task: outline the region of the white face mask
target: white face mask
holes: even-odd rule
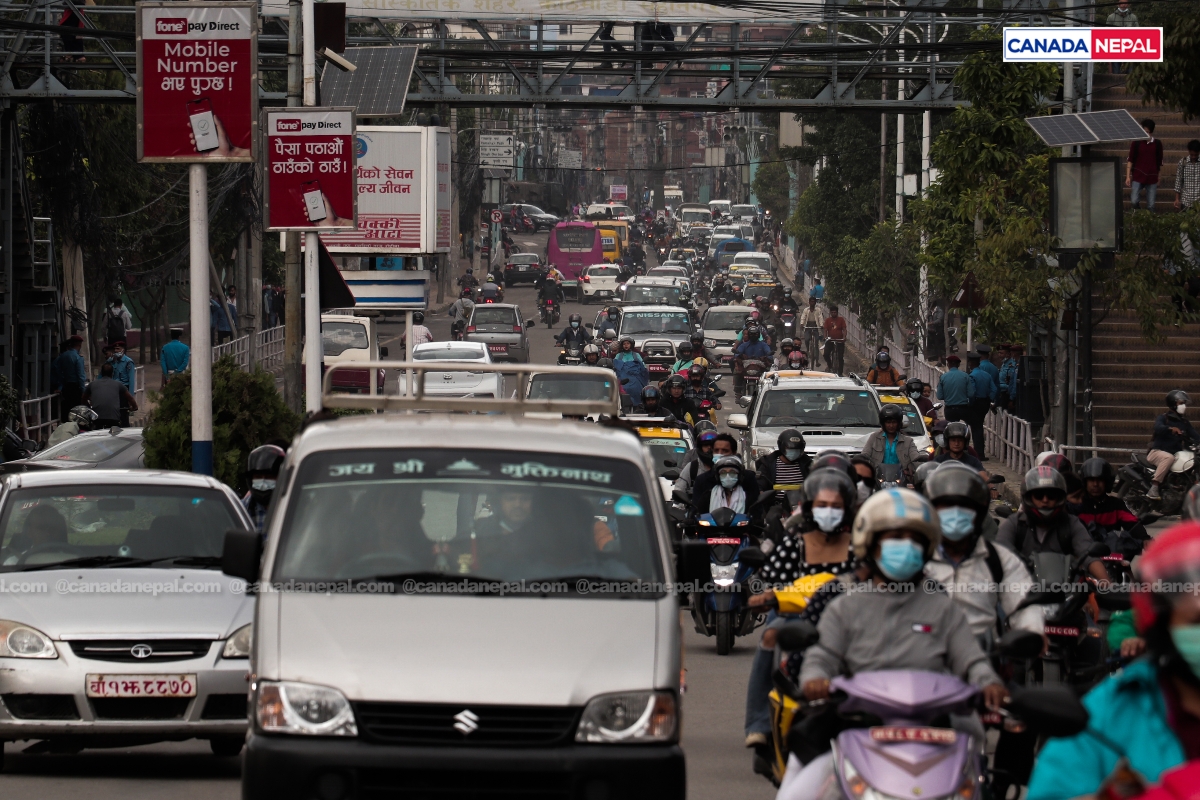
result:
[[[251,485],[253,490],[264,492],[269,491],[273,491],[276,487],[277,482],[276,479],[263,479],[253,479]]]
[[[1177,404],[1176,409],[1177,413],[1181,415],[1185,414],[1187,408],[1186,404]]]
[[[817,508],[813,508],[812,513],[814,521],[821,530],[826,533],[831,533],[835,531],[841,523],[844,517],[844,509],[832,507],[821,507]]]
[[[728,472],[724,472],[719,475],[720,484],[726,489],[732,489],[737,486],[739,477],[736,473]]]

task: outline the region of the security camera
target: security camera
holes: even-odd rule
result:
[[[357,66],[329,48],[325,48],[321,51],[321,55],[323,56],[341,70],[345,72],[353,72],[357,70]]]

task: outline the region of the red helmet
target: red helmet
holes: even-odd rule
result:
[[[793,350],[788,356],[789,366],[796,369],[801,369],[807,366],[807,360],[804,353],[799,350]]]
[[[1174,526],[1154,539],[1140,557],[1137,570],[1142,584],[1150,584],[1151,591],[1138,591],[1131,594],[1137,628],[1142,634],[1153,626],[1159,613],[1166,610],[1170,593],[1153,585],[1158,581],[1173,583],[1197,583],[1200,579],[1200,522],[1189,521]]]

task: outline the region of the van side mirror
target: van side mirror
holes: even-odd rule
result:
[[[21,443],[21,448],[30,453],[34,453],[39,451],[40,447],[39,443],[30,439],[24,439]]]
[[[388,347],[379,347],[379,355],[381,359],[387,358],[389,354]]]
[[[252,584],[258,580],[263,552],[262,534],[254,530],[232,529],[226,531],[222,555],[222,573],[240,578]]]

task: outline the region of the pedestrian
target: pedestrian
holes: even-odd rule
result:
[[[60,422],[67,422],[70,409],[82,403],[82,396],[87,379],[84,361],[79,351],[84,340],[80,335],[73,335],[68,338],[63,350],[54,362],[55,370],[61,383],[60,402]]]
[[[824,323],[823,328],[826,338],[824,358],[830,371],[840,375],[844,367],[844,358],[846,331],[846,319],[839,316],[839,310],[837,305],[831,304],[829,308],[829,314]]]
[[[941,300],[935,300],[930,310],[926,326],[926,346],[925,350],[926,360],[932,363],[939,363],[945,355],[945,314]]]
[[[979,449],[979,456],[982,461],[987,461],[985,443],[984,422],[997,396],[996,385],[989,372],[982,368],[980,354],[976,352],[968,353],[968,368],[969,376],[973,383],[970,406],[971,410],[968,422],[972,429],[972,437]]]
[[[215,346],[232,339],[233,335],[233,330],[236,325],[236,317],[230,320],[230,316],[234,313],[232,308],[229,308],[229,316],[226,312],[226,306],[219,297],[210,297],[210,323],[211,343]]]
[[[994,382],[998,387],[999,381],[999,369],[992,360],[992,349],[988,344],[981,343],[976,346],[976,351],[980,354],[981,358],[980,366],[987,372]]]
[[[998,346],[998,357],[1001,362],[997,379],[997,407],[1002,409],[1009,410],[1012,402],[1015,398],[1015,383],[1017,364],[1012,355],[1012,346],[1008,344],[1002,344]]]
[[[1155,121],[1147,117],[1140,123],[1148,137],[1145,141],[1137,140],[1131,142],[1127,160],[1125,186],[1131,188],[1131,204],[1134,209],[1139,209],[1142,191],[1145,190],[1148,210],[1154,211],[1160,172],[1163,160],[1163,147],[1161,141],[1154,138]]]
[[[819,302],[823,300],[825,289],[820,278],[814,278],[814,285],[809,293],[809,298],[814,298]]]
[[[182,328],[172,327],[170,331],[171,341],[164,345],[161,350],[160,362],[162,370],[162,382],[164,386],[170,378],[185,371],[188,367],[190,358],[190,348],[180,340],[183,332]]]
[[[1109,27],[1139,27],[1139,22],[1137,17],[1130,8],[1129,0],[1120,0],[1117,5],[1117,9],[1107,17],[1106,24]],[[1111,65],[1112,74],[1119,74],[1123,71],[1121,62],[1113,62]]]
[[[939,380],[936,392],[937,398],[945,403],[944,414],[947,421],[969,421],[971,399],[974,392],[974,383],[969,375],[959,370],[960,357],[952,353],[946,358],[948,369]]]
[[[118,341],[112,344],[112,354],[105,362],[113,365],[113,377],[125,386],[131,396],[136,396],[136,366],[134,362],[126,353],[126,342]],[[122,427],[129,427],[129,408],[122,405],[120,418]]]
[[[82,393],[82,400],[90,405],[98,417],[94,425],[97,430],[114,427],[121,427],[121,407],[126,404],[133,411],[139,410],[135,399],[122,383],[113,378],[113,364],[107,362],[101,366],[100,376],[91,382]]]
[[[1180,160],[1176,173],[1175,188],[1176,197],[1174,203],[1175,209],[1189,209],[1200,197],[1200,140],[1194,139],[1187,143],[1188,156]]]
[[[133,327],[131,317],[128,310],[124,308],[121,297],[115,297],[106,312],[105,336],[107,343],[111,345],[118,340],[125,341],[127,331]]]

